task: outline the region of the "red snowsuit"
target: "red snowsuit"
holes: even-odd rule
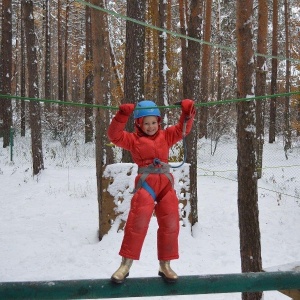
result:
[[[179,223],[178,198],[174,189],[168,177],[164,174],[149,174],[145,180],[153,190],[157,196],[156,202],[147,190],[141,187],[135,193],[131,201],[131,206],[124,232],[124,237],[119,254],[123,257],[138,260],[140,257],[142,247],[148,228],[150,220],[154,209],[159,227],[157,233],[157,251],[159,260],[170,260],[179,258],[178,247]],[[145,134],[136,126],[136,133],[130,133],[124,130],[127,121],[129,117],[123,114],[119,111],[113,119],[108,129],[108,136],[112,143],[118,146],[130,151],[134,162],[140,167],[151,165],[156,157],[161,161],[168,164],[169,148],[183,138],[183,128],[186,117],[182,112],[179,123],[164,130],[159,129],[154,136],[149,136]],[[193,123],[194,115],[186,121],[186,135],[190,132]],[[135,186],[139,181],[141,174],[138,174],[135,180]]]

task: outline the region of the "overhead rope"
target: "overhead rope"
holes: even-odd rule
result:
[[[150,28],[157,31],[164,32],[171,35],[172,36],[189,40],[203,44],[216,48],[217,48],[228,51],[236,52],[236,48],[213,43],[179,33],[163,28],[135,19],[108,9],[98,6],[83,0],[76,0],[76,2],[77,2],[95,9],[106,13],[115,17],[118,18],[138,24],[142,26]],[[282,56],[277,56],[259,53],[254,52],[254,55],[269,58],[273,58],[279,60],[289,61],[294,62],[298,64],[300,63],[300,59],[293,58],[289,58]]]
[[[0,94],[0,98],[2,98],[5,100],[13,99],[17,100],[30,101],[56,104],[63,105],[83,107],[114,110],[118,110],[120,108],[117,106],[108,106],[96,104],[83,103],[79,102],[66,101],[47,99],[35,98],[4,94]],[[238,98],[225,100],[205,102],[195,103],[195,106],[198,107],[208,106],[221,105],[233,103],[242,102],[242,101],[247,102],[257,100],[262,100],[270,98],[274,98],[290,96],[295,95],[300,95],[300,91],[294,91],[296,92],[282,93],[269,95],[257,96],[251,96],[244,98]],[[156,106],[160,109],[168,109],[177,108],[181,105],[170,105],[168,106]],[[139,109],[138,107],[135,109]]]

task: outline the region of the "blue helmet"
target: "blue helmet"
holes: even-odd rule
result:
[[[134,119],[136,119],[147,116],[154,116],[161,117],[160,112],[156,105],[153,101],[149,100],[144,100],[137,103],[136,108],[140,108],[134,110]]]

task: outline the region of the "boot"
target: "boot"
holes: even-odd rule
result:
[[[122,261],[120,266],[115,273],[111,276],[111,280],[116,283],[123,283],[126,278],[127,277],[129,276],[129,272],[131,265],[132,267],[133,260],[128,258],[122,257]]]
[[[162,276],[165,281],[170,282],[176,282],[178,278],[178,275],[172,270],[170,266],[170,262],[169,260],[165,261],[162,261],[162,259],[159,263],[160,265],[158,275]]]

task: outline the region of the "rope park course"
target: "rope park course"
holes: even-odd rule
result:
[[[65,101],[46,99],[35,98],[25,97],[10,95],[4,95],[0,94],[0,98],[4,98],[6,100],[13,99],[21,101],[28,101],[41,102],[47,104],[54,104],[70,106],[75,106],[85,108],[105,109],[110,110],[117,110],[120,108],[116,106],[107,106],[94,104],[90,104],[78,102]],[[249,98],[231,99],[220,101],[216,101],[204,103],[195,103],[196,107],[206,106],[221,105],[236,103],[242,101],[267,100],[268,98],[283,97],[291,95],[300,95],[300,90],[295,92],[285,93],[253,97]],[[206,174],[205,176],[215,176],[230,180],[233,180],[223,176],[217,175],[219,173],[223,173],[228,171],[232,171],[234,170],[218,171],[214,171],[210,170],[202,169]],[[173,109],[180,108],[180,105],[171,105],[169,106],[157,106],[158,108],[163,109]],[[280,192],[283,195],[291,197],[300,199],[300,198],[295,195],[290,195],[286,193]],[[299,167],[299,165],[292,166],[278,166],[275,168],[290,167]],[[276,192],[276,190],[272,190],[260,187],[258,188],[271,191]]]
[[[81,4],[103,12],[118,18],[138,24],[149,28],[155,30],[167,33],[175,37],[182,38],[204,44],[227,51],[237,52],[235,48],[218,44],[216,44],[182,34],[144,22],[135,19],[122,14],[116,12],[93,4],[82,0],[77,0],[75,1]],[[7,95],[0,94],[0,98],[22,100],[30,101],[34,101],[64,105],[78,106],[85,107],[104,109],[118,110],[118,107],[83,103],[78,102],[62,101],[58,100],[44,99]],[[206,106],[210,106],[226,104],[235,103],[244,101],[265,100],[270,98],[285,97],[295,95],[300,95],[300,91],[296,91],[292,92],[273,94],[258,96],[250,96],[246,98],[232,99],[200,103],[195,104],[196,107]],[[282,56],[277,56],[259,53],[254,53],[254,56],[258,56],[280,60],[295,62],[296,64],[300,64],[300,59],[289,58]],[[178,105],[170,105],[168,106],[158,106],[158,108],[163,109],[169,109],[181,107]]]
[[[19,282],[0,282],[0,299],[88,299],[139,297],[144,296],[190,295],[216,293],[255,292],[277,290],[300,290],[300,271],[281,271],[279,272],[267,272],[211,275],[201,276],[181,276],[179,280],[175,283],[169,284],[157,277],[143,278],[128,278],[124,284],[120,285],[113,284],[109,279],[96,279],[76,280],[54,281]],[[78,2],[109,14],[115,17],[134,22],[141,25],[157,30],[165,32],[173,36],[190,40],[228,51],[235,51],[233,47],[228,47],[211,43],[174,32],[139,21],[81,0],[75,0]],[[6,100],[11,99],[23,101],[33,101],[48,104],[53,104],[113,110],[118,110],[118,107],[57,100],[34,98],[0,94],[0,98]],[[252,97],[202,103],[195,103],[195,107],[221,105],[245,101],[266,100],[272,98],[300,95],[300,91]],[[288,60],[300,64],[300,59],[288,58],[255,53],[254,56],[263,56],[269,58],[275,58],[279,60]],[[175,109],[181,107],[178,105],[170,105],[168,106],[158,106],[158,108],[165,109]]]
[[[237,52],[235,48],[218,44],[216,44],[182,34],[144,22],[138,20],[116,12],[93,4],[82,0],[76,0],[76,2],[80,3],[85,6],[88,6],[92,8],[103,12],[118,18],[138,24],[149,28],[155,30],[169,34],[175,37],[182,38],[204,44],[227,51]],[[4,95],[0,94],[0,98],[22,100],[30,101],[34,101],[64,105],[87,107],[93,108],[104,109],[118,110],[118,107],[83,103],[77,102],[64,101],[47,99],[43,99],[8,95]],[[206,106],[210,106],[226,104],[235,103],[244,101],[265,100],[269,98],[285,97],[295,95],[300,95],[300,91],[296,91],[292,92],[257,96],[250,96],[246,98],[232,99],[216,101],[209,102],[203,103],[195,103],[196,107]],[[258,56],[280,60],[295,62],[296,64],[300,64],[300,59],[289,58],[282,56],[277,56],[259,53],[254,53],[254,56]],[[158,106],[158,108],[163,109],[169,109],[181,107],[178,105],[170,105],[168,106]]]

